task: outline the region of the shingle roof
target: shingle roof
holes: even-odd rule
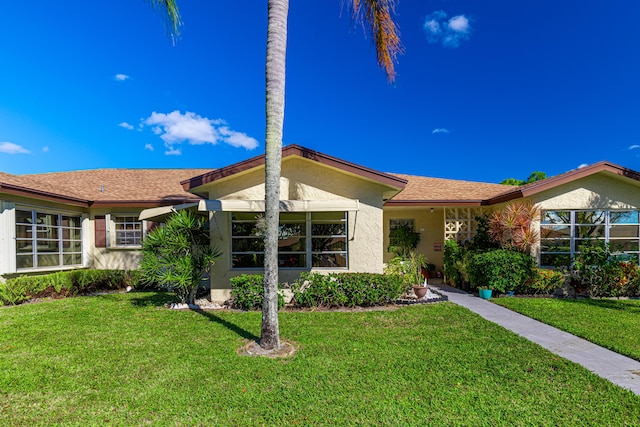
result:
[[[390,174],[408,181],[406,187],[389,201],[388,204],[397,204],[403,202],[408,202],[413,204],[422,202],[426,203],[441,204],[447,202],[480,202],[514,190],[515,187],[506,185],[439,178],[434,178],[401,174]]]
[[[20,187],[35,193],[44,193],[65,198],[74,198],[83,200],[90,204],[120,203],[157,204],[171,203],[176,201],[199,200],[198,196],[185,191],[180,184],[182,180],[205,173],[212,169],[97,169],[66,172],[62,172],[26,175],[15,175],[0,173],[0,189],[7,185]]]

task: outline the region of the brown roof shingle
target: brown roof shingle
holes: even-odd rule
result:
[[[208,172],[212,169],[98,169],[96,170],[87,170],[26,175],[15,175],[0,173],[0,188],[16,186],[35,193],[43,193],[58,196],[63,199],[72,198],[83,200],[89,204],[116,204],[120,203],[145,205],[156,204],[166,204],[191,200],[199,200],[198,196],[185,191],[180,184],[182,180]]]
[[[442,204],[445,202],[456,202],[479,203],[485,200],[513,190],[513,186],[497,184],[438,178],[434,178],[401,174],[390,174],[409,181],[405,188],[387,203],[391,205],[406,202],[412,204],[423,203]]]

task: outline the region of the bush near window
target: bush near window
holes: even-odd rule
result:
[[[231,307],[243,310],[261,310],[264,297],[264,274],[255,274],[251,275],[243,274],[230,279],[232,288],[231,295]],[[280,291],[278,294],[278,308],[282,308],[285,304],[283,295]]]
[[[590,297],[634,297],[640,295],[640,268],[636,263],[618,259],[618,255],[612,254],[608,244],[595,243],[590,245],[582,245],[580,253],[576,255],[567,272],[571,275],[572,283],[578,293],[586,291]]]
[[[533,275],[530,279],[524,282],[521,286],[516,288],[516,292],[519,294],[530,295],[547,295],[551,294],[556,290],[562,288],[567,278],[563,272],[549,269],[535,268]]]
[[[139,279],[139,271],[111,270],[73,270],[38,276],[22,276],[10,279],[4,283],[0,283],[0,304],[5,305],[14,305],[23,303],[33,298],[40,298],[49,297],[58,298],[89,294],[95,292],[125,289],[129,286],[134,287]]]
[[[371,306],[388,304],[398,299],[404,290],[402,275],[388,275],[369,273],[331,273],[326,275],[318,273],[302,273],[300,277],[292,286],[294,296],[292,302],[296,305],[302,307],[323,307],[327,308],[340,307]]]
[[[470,258],[467,268],[471,286],[474,288],[486,288],[501,292],[514,290],[532,278],[534,271],[535,263],[533,259],[530,255],[510,250],[502,249],[499,249],[475,254]]]

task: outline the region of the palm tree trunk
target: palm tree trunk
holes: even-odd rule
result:
[[[268,27],[266,61],[266,127],[265,150],[265,218],[266,222],[264,280],[264,297],[262,315],[262,324],[260,346],[267,350],[278,349],[280,345],[278,318],[278,239],[280,184],[282,149],[282,138],[284,118],[286,45],[287,39],[288,0],[268,0]]]

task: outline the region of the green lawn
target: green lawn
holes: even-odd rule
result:
[[[284,312],[279,316],[282,336],[297,343],[298,351],[292,358],[276,360],[238,356],[236,351],[245,339],[255,339],[260,329],[260,313],[170,311],[157,306],[168,296],[148,292],[67,299],[0,309],[0,425],[22,426],[43,425],[162,425],[181,426],[204,425],[517,425],[637,425],[640,415],[640,398],[460,307],[448,303],[407,307],[391,311],[345,312]]]
[[[580,299],[524,298],[500,298],[491,300],[505,307],[583,338],[599,345],[640,361],[640,300],[602,300]]]

